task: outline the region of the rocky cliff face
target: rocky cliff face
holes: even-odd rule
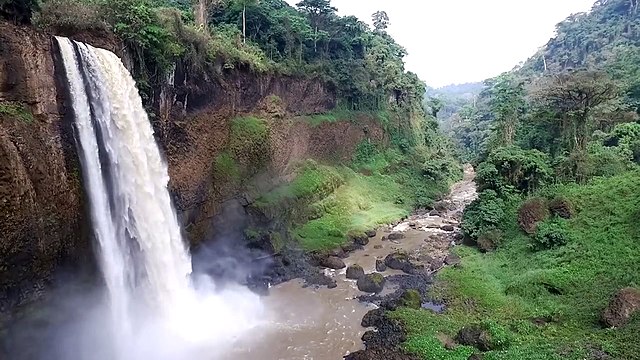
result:
[[[27,27],[20,27],[0,22],[0,312],[43,289],[57,271],[66,266],[76,269],[80,264],[92,269],[91,235],[89,217],[85,212],[81,173],[73,135],[72,117],[53,38]],[[157,115],[153,120],[157,138],[166,155],[171,178],[170,187],[180,216],[193,243],[201,241],[210,230],[212,219],[220,210],[222,203],[244,190],[240,187],[216,182],[213,175],[214,158],[228,145],[231,119],[243,113],[260,114],[269,124],[268,166],[255,173],[269,179],[267,186],[287,177],[295,163],[308,158],[336,160],[350,158],[358,142],[367,137],[382,139],[384,134],[375,124],[364,121],[365,126],[345,122],[327,123],[315,127],[297,117],[335,108],[334,90],[319,80],[255,74],[239,69],[227,70],[218,65],[211,73],[195,76],[178,65],[162,86],[155,90],[152,105]],[[112,37],[92,34],[67,34],[78,40],[114,51],[126,60],[126,53]]]
[[[18,301],[41,288],[56,269],[65,264],[78,264],[90,254],[90,244],[83,235],[85,220],[79,168],[74,146],[71,123],[66,115],[64,103],[64,93],[57,82],[54,54],[50,38],[26,28],[0,23],[0,305]]]

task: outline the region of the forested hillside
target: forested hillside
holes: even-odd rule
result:
[[[634,0],[597,1],[590,13],[572,15],[557,26],[557,36],[521,67],[487,80],[478,100],[468,104],[456,115],[463,121],[453,124],[453,133],[458,143],[476,165],[479,196],[465,211],[461,228],[469,245],[458,250],[463,259],[460,268],[442,271],[432,295],[450,307],[443,315],[405,309],[395,314],[408,325],[410,334],[406,347],[428,359],[465,359],[481,350],[486,359],[640,359],[640,317],[634,313],[640,306],[640,272],[636,265],[640,256],[638,231],[640,151],[639,95],[640,41],[638,2]],[[452,338],[464,346],[451,347]]]

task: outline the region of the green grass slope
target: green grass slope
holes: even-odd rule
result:
[[[450,306],[444,314],[438,315],[427,311],[402,309],[393,314],[406,323],[410,335],[405,347],[427,359],[465,359],[474,352],[472,348],[460,347],[451,351],[444,348],[436,337],[444,334],[453,337],[462,326],[484,321],[507,346],[503,350],[486,353],[484,359],[591,359],[597,353],[604,351],[616,359],[640,359],[640,316],[636,316],[626,327],[615,329],[603,329],[599,323],[600,315],[614,293],[625,286],[640,286],[640,172],[632,172],[616,177],[595,180],[586,186],[566,185],[544,190],[543,196],[561,195],[571,200],[578,212],[568,223],[571,241],[565,246],[537,252],[531,251],[531,239],[520,231],[516,223],[517,203],[512,204],[507,211],[507,220],[503,227],[505,242],[495,253],[482,254],[472,248],[462,247],[458,250],[463,259],[461,268],[447,269],[440,274],[433,292],[435,298],[444,299]]]

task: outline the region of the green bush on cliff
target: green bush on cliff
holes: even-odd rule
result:
[[[252,175],[258,172],[268,161],[270,157],[269,130],[266,121],[255,117],[250,116],[248,117],[242,117],[233,119],[230,124],[230,128],[228,149],[233,156],[243,167],[248,174]]]
[[[26,105],[18,102],[0,101],[0,118],[5,117],[11,119],[16,119],[21,121],[25,123],[30,123],[34,120],[32,112],[28,109]]]

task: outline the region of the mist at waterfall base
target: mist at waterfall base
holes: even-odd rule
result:
[[[232,349],[235,341],[270,322],[270,316],[257,295],[242,286],[229,282],[220,284],[203,272],[193,272],[190,255],[182,238],[179,224],[168,193],[168,171],[153,137],[153,132],[132,77],[113,53],[64,38],[57,38],[64,67],[72,108],[85,189],[88,197],[99,265],[106,289],[90,294],[67,294],[58,299],[74,315],[55,328],[52,346],[42,358],[78,360],[139,360],[146,359],[175,360],[219,358]]]

